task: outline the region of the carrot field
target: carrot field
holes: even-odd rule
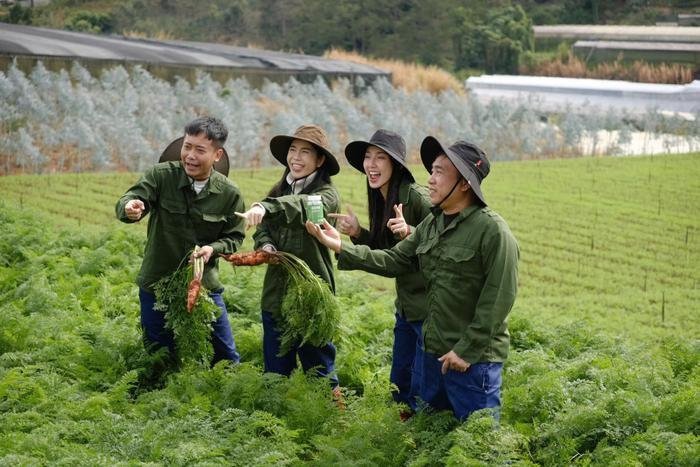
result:
[[[123,225],[114,218],[114,203],[139,175],[120,173],[0,176],[0,465],[138,465],[143,464],[212,465],[700,465],[700,154],[622,158],[611,157],[495,162],[484,186],[485,196],[510,225],[521,247],[519,295],[509,320],[512,337],[511,354],[504,371],[501,425],[478,413],[460,425],[447,413],[422,413],[401,423],[398,407],[391,402],[388,379],[391,353],[393,281],[359,272],[337,272],[341,319],[337,366],[347,405],[342,411],[333,403],[326,384],[297,373],[288,379],[263,374],[259,304],[264,267],[236,268],[220,264],[232,326],[243,364],[233,367],[222,363],[212,369],[190,367],[159,380],[154,374],[159,360],[143,351],[140,335],[136,275],[145,238],[145,224]],[[281,174],[279,169],[237,170],[229,175],[241,188],[247,205],[260,199]],[[350,203],[366,225],[364,177],[346,166],[335,179],[344,206]],[[413,167],[418,181],[425,184],[428,175],[421,167]],[[244,251],[253,245],[246,237]]]

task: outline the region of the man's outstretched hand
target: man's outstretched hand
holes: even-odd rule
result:
[[[324,219],[322,226],[317,225],[310,221],[306,221],[305,225],[308,233],[317,239],[321,243],[336,253],[340,253],[341,249],[341,244],[340,233]]]

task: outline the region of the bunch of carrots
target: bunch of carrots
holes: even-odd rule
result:
[[[170,275],[165,277],[154,284],[153,288],[156,298],[156,309],[165,312],[165,326],[173,331],[175,342],[176,356],[181,363],[193,363],[208,366],[214,354],[213,348],[210,340],[213,322],[219,317],[220,310],[209,297],[208,292],[202,284],[202,278],[204,270],[204,260],[200,258],[193,258],[192,263],[187,266],[185,257],[182,266]],[[200,250],[196,245],[194,252]]]
[[[220,256],[235,266],[252,266],[264,264],[275,264],[284,268],[288,275],[287,287],[279,314],[276,318],[280,321],[282,333],[280,345],[280,356],[286,354],[295,345],[302,345],[306,343],[316,346],[324,345],[333,339],[337,333],[340,317],[339,306],[328,284],[310,269],[305,262],[291,253],[259,250]]]

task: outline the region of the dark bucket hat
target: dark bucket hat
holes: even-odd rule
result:
[[[481,183],[490,171],[490,164],[484,151],[474,144],[461,140],[446,148],[435,137],[429,136],[423,140],[420,150],[421,159],[425,168],[430,172],[432,171],[432,165],[434,161],[439,155],[444,154],[452,162],[459,172],[469,183],[475,194],[484,205],[487,205],[481,190]]]
[[[371,145],[379,148],[385,152],[404,168],[413,182],[415,180],[406,163],[406,147],[404,139],[398,134],[392,131],[383,129],[378,129],[372,136],[369,141],[351,141],[345,148],[345,155],[350,165],[360,172],[364,173],[363,161],[367,147]]]
[[[323,163],[328,165],[330,175],[335,175],[339,172],[340,168],[336,158],[328,148],[329,144],[327,136],[324,130],[318,126],[314,125],[303,125],[296,129],[293,135],[278,135],[273,137],[270,142],[270,150],[273,156],[283,165],[287,166],[287,154],[293,140],[297,139],[309,142],[322,154],[326,156],[326,161]]]
[[[185,136],[181,136],[170,143],[162,153],[158,162],[175,161],[181,161],[181,150]],[[223,154],[221,158],[213,164],[214,169],[225,176],[228,176],[230,166],[229,157],[225,149],[223,148]]]

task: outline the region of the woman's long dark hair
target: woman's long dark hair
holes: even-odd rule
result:
[[[412,178],[409,172],[392,158],[390,158],[392,165],[392,175],[388,183],[387,198],[383,198],[380,188],[374,189],[369,186],[369,181],[367,181],[367,188],[369,219],[369,232],[370,236],[369,243],[370,248],[377,249],[390,248],[398,242],[391,231],[386,225],[389,219],[395,216],[393,206],[399,204],[399,189],[402,184],[411,182]]]
[[[281,179],[271,188],[267,195],[269,197],[278,197],[290,192],[290,186],[286,179],[290,171],[289,167],[286,167]],[[302,192],[307,192],[310,187],[314,187],[323,184],[332,184],[331,177],[328,170],[327,164],[325,163],[317,169],[317,175],[313,182],[302,190]]]

